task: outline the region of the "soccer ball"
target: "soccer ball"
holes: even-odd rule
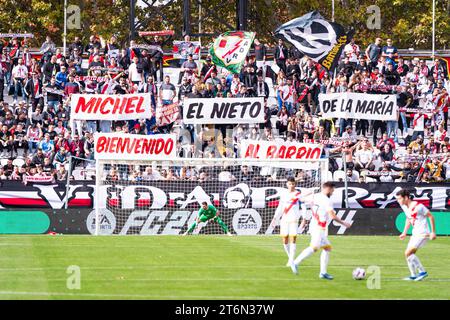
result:
[[[354,280],[363,280],[365,278],[366,274],[365,269],[358,267],[355,270],[354,268],[352,275]]]

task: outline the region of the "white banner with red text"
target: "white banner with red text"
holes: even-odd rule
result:
[[[348,118],[357,119],[380,120],[384,121],[397,120],[397,113],[398,109],[395,95],[381,94],[372,94],[360,93],[347,92],[343,93],[319,94],[319,101],[324,118]]]
[[[95,159],[108,160],[158,160],[176,158],[176,135],[172,134],[144,135],[117,133],[100,133],[102,132],[94,134],[95,144]]]
[[[74,120],[131,120],[151,118],[152,114],[151,105],[151,96],[148,92],[143,94],[135,94],[115,95],[97,94],[93,95],[89,94],[73,94],[71,100],[71,119]]]
[[[252,159],[288,159],[311,160],[319,160],[322,152],[322,145],[318,144],[306,143],[290,142],[286,141],[282,142],[274,141],[263,141],[247,139],[241,141],[241,158]]]
[[[216,98],[212,99],[206,98],[185,98],[183,104],[183,122],[186,124],[215,124],[264,123],[264,98],[262,97],[253,98],[245,97],[240,98]]]

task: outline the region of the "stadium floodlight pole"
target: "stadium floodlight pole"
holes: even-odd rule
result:
[[[342,152],[342,158],[344,173],[345,173],[344,178],[345,197],[345,203],[347,209],[349,207],[348,196],[348,189],[347,172],[347,167],[346,163],[345,154],[346,153]]]
[[[432,0],[432,56],[434,59],[435,53],[435,0]]]
[[[63,43],[63,55],[66,56],[66,52],[67,38],[67,0],[64,0],[64,26]]]

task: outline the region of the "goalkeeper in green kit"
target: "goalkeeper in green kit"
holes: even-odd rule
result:
[[[214,207],[211,203],[209,206],[207,202],[202,202],[201,208],[199,209],[198,216],[196,219],[196,223],[195,221],[186,232],[184,235],[187,235],[192,233],[192,232],[197,226],[200,222],[205,222],[209,220],[212,220],[218,223],[222,229],[227,235],[232,236],[232,235],[229,231],[228,227],[219,216],[219,212],[216,207]]]

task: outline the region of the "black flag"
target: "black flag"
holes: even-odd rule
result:
[[[342,25],[325,20],[318,11],[313,11],[308,13],[301,17],[292,20],[282,25],[275,30],[275,36],[288,42],[295,46],[298,50],[322,65],[329,71],[334,70],[344,47],[351,39],[353,35],[353,31],[346,33]]]

